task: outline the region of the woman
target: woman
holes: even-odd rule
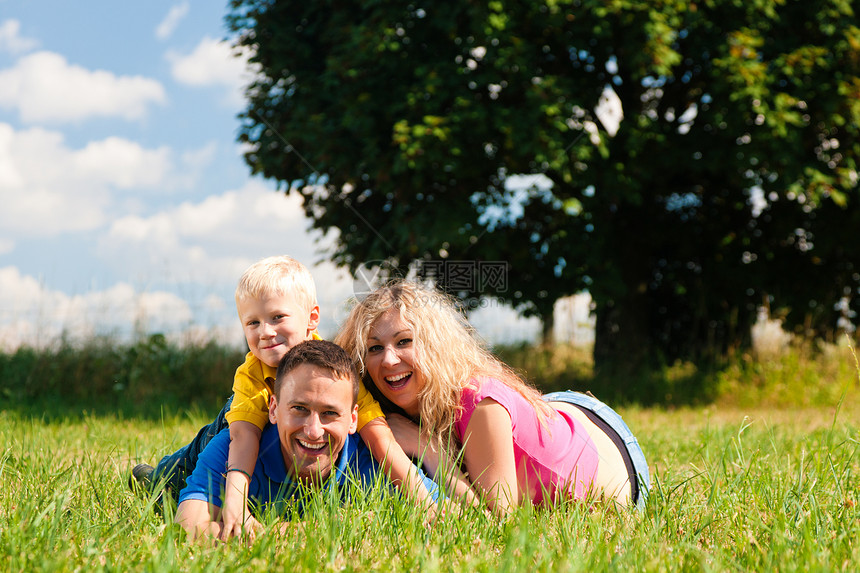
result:
[[[376,290],[355,305],[335,341],[349,352],[369,389],[389,412],[402,414],[421,425],[421,435],[416,424],[389,415],[389,422],[407,454],[421,457],[431,473],[438,473],[448,460],[460,455],[470,483],[458,483],[457,492],[473,501],[475,494],[493,510],[503,514],[525,501],[538,504],[566,498],[581,500],[607,499],[623,504],[643,504],[647,495],[648,471],[641,449],[620,416],[591,396],[570,392],[553,393],[546,399],[482,346],[452,300],[437,291],[412,282],[398,281]],[[425,449],[421,439],[434,446]]]

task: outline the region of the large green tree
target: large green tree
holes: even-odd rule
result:
[[[305,208],[317,228],[340,230],[334,261],[354,269],[366,261],[383,260],[404,265],[416,260],[507,264],[507,282],[474,286],[546,319],[558,297],[588,289],[596,303],[596,366],[636,368],[656,359],[703,358],[745,345],[758,307],[764,302],[784,313],[788,324],[821,335],[833,332],[838,317],[857,310],[860,248],[851,236],[857,227],[857,159],[860,148],[860,31],[852,2],[836,0],[595,0],[444,2],[233,0],[227,20],[238,46],[248,49],[261,74],[249,88],[238,139],[250,145],[246,158],[252,170],[303,195]],[[619,103],[624,117],[617,127],[596,109],[607,96]],[[545,184],[517,188],[509,184],[515,174],[539,174]]]

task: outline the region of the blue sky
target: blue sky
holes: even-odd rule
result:
[[[325,241],[310,231],[297,199],[275,191],[272,183],[250,176],[235,137],[243,104],[242,87],[249,77],[242,59],[233,57],[225,38],[226,2],[162,1],[126,3],[91,0],[81,2],[0,0],[0,348],[50,344],[60,336],[121,335],[134,329],[241,342],[232,295],[238,275],[255,260],[274,254],[289,254],[309,265],[315,277],[323,316],[322,335],[331,337],[343,315],[343,304],[352,293],[352,278],[323,261]],[[490,341],[532,336],[539,330],[536,321],[516,320],[511,310],[492,306],[473,316],[474,324]]]

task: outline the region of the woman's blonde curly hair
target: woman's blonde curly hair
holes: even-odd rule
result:
[[[447,436],[462,413],[461,392],[468,385],[479,386],[483,378],[496,378],[521,394],[545,417],[553,412],[541,398],[540,393],[486,349],[452,298],[435,289],[413,281],[397,280],[377,289],[355,304],[334,341],[348,352],[368,389],[374,383],[367,374],[364,362],[367,351],[367,339],[376,320],[391,309],[398,309],[403,320],[413,329],[414,367],[419,370],[424,383],[418,397],[420,405],[419,421],[423,428],[434,434]]]

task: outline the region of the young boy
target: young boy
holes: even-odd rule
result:
[[[260,437],[269,417],[269,403],[279,362],[293,346],[305,340],[320,339],[316,332],[320,317],[313,278],[305,266],[288,256],[265,258],[249,267],[241,277],[235,293],[237,309],[249,349],[245,361],[236,371],[233,387],[233,395],[214,422],[201,430],[192,442],[172,455],[164,457],[155,469],[142,463],[132,470],[133,480],[150,487],[164,480],[175,498],[196,464],[197,457],[206,445],[220,430],[229,425],[230,441],[228,453],[224,506],[221,514],[223,538],[241,534],[243,526],[251,518],[247,508],[247,486],[258,456]],[[378,404],[362,385],[358,396],[358,433],[394,483],[410,496],[425,504],[429,511],[435,509],[429,493],[414,472],[414,466],[395,440]]]

